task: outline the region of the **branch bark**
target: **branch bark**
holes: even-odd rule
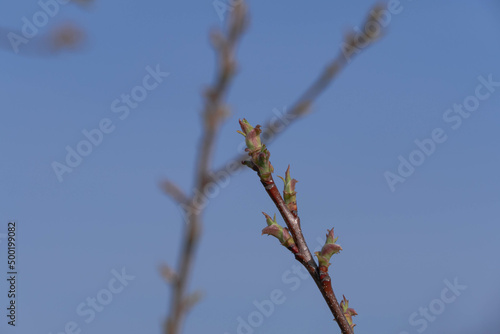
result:
[[[307,270],[317,285],[331,312],[338,324],[343,334],[352,334],[354,333],[345,316],[337,300],[331,284],[331,280],[327,267],[317,265],[313,258],[305,240],[301,229],[299,216],[292,214],[276,186],[276,185],[271,175],[267,181],[261,178],[261,182],[269,196],[276,206],[291,233],[299,251],[295,256],[296,260],[302,264]]]

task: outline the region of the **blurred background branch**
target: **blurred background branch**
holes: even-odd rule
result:
[[[50,24],[51,19],[57,15],[66,4],[61,5],[58,1],[47,1],[42,7],[39,3],[40,8],[31,16],[26,16],[21,20],[22,24],[21,29],[14,29],[0,26],[0,49],[22,55],[33,56],[43,56],[52,55],[64,51],[75,51],[80,49],[83,45],[86,39],[85,31],[72,21],[60,24],[56,24],[45,31],[45,26]],[[82,8],[88,8],[95,0],[72,0],[68,3],[73,3]]]
[[[202,119],[203,131],[200,140],[199,146],[197,168],[195,178],[195,188],[203,192],[209,181],[209,176],[211,168],[211,163],[215,147],[215,142],[218,130],[222,122],[227,116],[228,111],[224,101],[231,82],[236,72],[236,62],[235,55],[237,44],[241,38],[247,24],[247,13],[245,4],[240,4],[233,12],[225,32],[213,31],[211,38],[218,59],[215,82],[204,93],[205,103]],[[180,333],[184,319],[188,311],[200,298],[200,293],[187,293],[187,285],[190,279],[196,251],[200,237],[204,207],[199,205],[199,192],[194,192],[189,200],[178,187],[169,181],[164,181],[163,188],[178,204],[184,204],[184,215],[185,229],[179,258],[178,269],[175,280],[171,281],[172,291],[169,314],[165,323],[164,330],[165,334],[173,334]]]
[[[288,122],[281,124],[277,128],[273,117],[264,122],[262,126],[263,130],[262,136],[264,144],[269,144],[276,139],[277,135],[283,132],[297,120],[309,112],[313,103],[325,90],[345,67],[349,64],[352,59],[361,49],[365,49],[383,35],[381,30],[377,30],[373,31],[365,29],[364,31],[353,32],[346,35],[344,41],[344,48],[325,68],[319,75],[317,79],[307,88],[283,116]],[[362,26],[367,27],[375,24],[380,26],[378,22],[384,8],[382,4],[376,4],[369,12],[369,14]],[[245,160],[247,157],[247,153],[241,153],[225,163],[224,165],[215,171],[213,175],[220,175],[220,172],[226,170],[225,166]],[[238,163],[236,168],[229,172],[233,173],[244,165]]]

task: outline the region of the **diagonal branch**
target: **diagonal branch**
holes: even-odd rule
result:
[[[299,252],[296,256],[300,257],[301,260],[312,268],[316,270],[316,264],[303,236],[300,224],[300,218],[294,216],[288,208],[277,187],[272,176],[267,180],[261,179],[261,182],[268,194],[278,209],[292,235],[294,240],[297,245]]]
[[[352,58],[365,49],[375,41],[380,38],[382,34],[382,30],[372,31],[367,28],[364,33],[362,32],[347,34],[342,44],[341,51],[325,68],[315,81],[309,86],[295,102],[289,110],[282,116],[287,122],[278,126],[273,121],[274,117],[264,122],[263,126],[264,130],[262,138],[266,138],[265,144],[267,145],[274,141],[278,135],[285,131],[286,129],[303,115],[307,114],[312,104],[325,90],[345,67],[351,62]],[[376,25],[380,26],[378,22],[385,7],[376,4],[370,11],[370,13],[363,24],[363,27],[368,27]],[[247,153],[242,153],[229,160],[213,174],[215,179],[223,171],[229,173],[233,173],[243,166],[239,164],[229,170],[224,167],[246,159]]]
[[[164,180],[161,184],[162,189],[164,190],[166,194],[170,196],[174,201],[181,205],[186,205],[188,204],[190,200],[180,188],[174,183],[168,180]]]
[[[274,182],[271,177],[271,181],[260,180],[266,191],[278,209],[292,235],[299,251],[295,256],[296,260],[300,262],[307,270],[317,285],[329,308],[338,324],[343,334],[353,334],[352,329],[344,315],[333,290],[330,277],[327,270],[323,270],[324,267],[318,267],[311,254],[304,237],[300,225],[300,218],[293,215],[289,210]]]
[[[271,154],[261,140],[260,136],[262,132],[260,125],[253,127],[244,119],[240,121],[241,129],[240,133],[245,136],[245,141],[250,159],[241,163],[256,171],[264,188],[276,206],[284,220],[291,235],[291,241],[286,230],[265,214],[269,227],[264,229],[262,233],[271,234],[278,238],[283,246],[285,246],[294,254],[296,259],[306,268],[318,287],[339,326],[344,334],[353,334],[352,328],[337,300],[331,285],[331,279],[328,273],[328,261],[333,254],[332,250],[340,250],[340,246],[334,244],[332,229],[330,239],[327,235],[328,246],[323,247],[321,254],[317,253],[319,260],[319,267],[313,259],[302,232],[299,217],[296,211],[292,213],[291,208],[296,208],[295,187],[296,180],[291,180],[288,167],[284,180],[285,184],[284,199],[277,188],[272,175],[274,168],[269,159]]]

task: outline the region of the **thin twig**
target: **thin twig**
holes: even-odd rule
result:
[[[270,176],[269,180],[260,180],[266,191],[275,204],[286,223],[288,228],[291,233],[294,240],[299,250],[298,256],[300,256],[304,262],[310,264],[314,269],[316,265],[312,257],[312,255],[306,243],[301,230],[300,225],[300,218],[293,215],[288,208],[281,195],[276,185],[272,176]]]
[[[61,51],[72,51],[77,50],[82,47],[85,41],[86,37],[85,31],[73,23],[67,23],[52,28],[50,32],[41,34],[31,38],[25,38],[22,31],[8,29],[0,26],[0,51],[5,50],[23,56],[34,56],[39,57],[52,56]]]
[[[186,205],[188,204],[190,200],[178,186],[172,182],[168,180],[164,180],[161,184],[162,189],[164,190],[166,194],[170,196],[174,201],[181,205]]]
[[[296,260],[300,262],[307,270],[314,280],[339,326],[343,334],[353,334],[353,330],[345,317],[332,288],[331,279],[327,270],[325,272],[324,267],[318,267],[311,254],[304,237],[300,225],[300,218],[292,213],[288,208],[273,180],[271,175],[267,181],[261,178],[261,182],[264,188],[278,209],[287,226],[290,231],[300,253],[295,254]]]
[[[183,239],[183,244],[181,249],[180,270],[179,268],[178,278],[172,288],[173,289],[173,293],[171,301],[170,313],[165,324],[165,332],[168,334],[175,334],[180,332],[181,326],[186,315],[186,286],[190,275],[194,260],[194,257],[200,233],[200,227],[199,216],[196,214],[192,214],[186,226],[185,236]]]
[[[226,34],[216,32],[212,36],[212,41],[218,57],[218,65],[215,83],[205,92],[205,105],[203,113],[203,132],[201,137],[197,167],[195,178],[195,188],[200,192],[194,192],[190,199],[184,198],[181,191],[171,183],[167,183],[167,192],[179,202],[184,203],[186,227],[180,255],[178,277],[173,286],[173,292],[170,305],[170,313],[166,321],[164,330],[166,334],[180,334],[182,324],[187,312],[199,298],[199,294],[187,294],[186,288],[190,278],[196,251],[201,233],[202,223],[201,218],[203,207],[198,207],[198,193],[203,193],[208,182],[216,138],[219,128],[227,113],[223,102],[236,69],[236,63],[234,56],[236,45],[242,35],[246,25],[246,7],[240,3],[233,11]]]

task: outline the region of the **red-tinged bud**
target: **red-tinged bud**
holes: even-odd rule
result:
[[[261,132],[260,125],[258,125],[254,128],[250,125],[246,119],[244,119],[239,121],[242,131],[237,131],[246,137],[245,138],[247,148],[245,149],[250,157],[250,162],[242,162],[246,165],[257,171],[261,179],[268,182],[271,178],[274,169],[269,160],[270,156],[270,152],[267,150],[266,146],[261,143],[260,134]]]
[[[349,301],[345,298],[347,297],[343,296],[343,300],[341,301],[340,306],[342,309],[345,317],[349,324],[352,328],[356,325],[353,323],[352,317],[358,315],[356,311],[352,308],[349,308]]]
[[[277,238],[281,241],[283,238],[283,228],[280,226],[276,224],[274,224],[266,227],[262,230],[262,234],[272,235],[273,236]]]
[[[328,230],[326,242],[320,252],[315,252],[315,254],[318,258],[319,264],[321,266],[327,267],[331,264],[329,262],[332,255],[337,253],[341,251],[342,250],[341,246],[335,243],[339,237],[335,238],[334,237],[333,227],[331,230]]]
[[[279,177],[283,180],[284,184],[283,198],[289,210],[296,213],[297,209],[296,199],[296,195],[295,186],[298,181],[294,179],[291,179],[290,174],[290,167],[289,165],[285,174],[285,178],[278,176]]]
[[[283,227],[278,224],[276,220],[276,216],[275,214],[273,219],[268,215],[266,213],[262,212],[266,218],[266,222],[268,226],[262,230],[262,234],[266,234],[271,235],[277,238],[282,242],[283,238]]]
[[[245,136],[245,138],[247,149],[246,149],[249,153],[250,156],[253,151],[260,150],[262,145],[261,143],[260,134],[261,132],[260,125],[257,125],[255,128],[250,125],[246,119],[240,120],[239,121],[242,131],[236,131],[240,133]]]
[[[291,250],[292,252],[297,253],[298,251],[294,241],[289,232],[287,228],[284,228],[277,223],[275,214],[273,219],[270,216],[263,212],[264,216],[266,217],[266,221],[268,226],[262,230],[262,234],[266,234],[271,235],[275,237],[279,240],[281,244]]]

